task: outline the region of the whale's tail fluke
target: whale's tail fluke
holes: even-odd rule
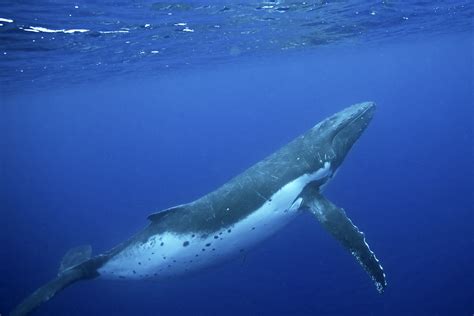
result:
[[[58,273],[58,276],[39,288],[20,303],[10,314],[12,316],[18,316],[27,315],[37,308],[40,304],[47,302],[59,292],[68,286],[78,281],[86,279],[91,279],[97,276],[97,267],[102,263],[102,256],[98,256],[91,259],[91,246],[81,246],[69,250],[62,259]]]
[[[84,246],[79,246],[71,249],[66,252],[61,261],[58,273],[58,276],[68,269],[72,268],[90,259],[92,252],[92,247],[89,245],[82,245]]]

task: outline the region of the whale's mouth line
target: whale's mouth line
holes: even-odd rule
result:
[[[373,108],[373,104],[372,104],[369,106],[364,107],[362,111],[361,112],[357,114],[346,123],[344,127],[346,127],[354,122],[366,114],[369,110]]]

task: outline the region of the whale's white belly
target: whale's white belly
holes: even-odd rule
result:
[[[165,233],[151,236],[147,241],[130,245],[106,262],[98,271],[102,277],[118,279],[135,279],[167,277],[177,275],[205,267],[219,262],[231,256],[243,252],[262,240],[268,237],[293,219],[297,214],[302,201],[298,196],[309,182],[329,176],[331,172],[330,165],[327,161],[323,168],[312,174],[306,174],[292,181],[281,188],[258,209],[245,218],[234,224],[211,234],[193,233],[185,234]]]

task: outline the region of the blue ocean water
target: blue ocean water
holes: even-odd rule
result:
[[[366,2],[310,1],[233,2],[222,0],[210,3],[202,1],[175,2],[129,1],[2,1],[0,8],[0,104],[1,148],[0,315],[6,314],[29,293],[55,276],[63,254],[74,245],[91,244],[96,254],[105,251],[146,226],[149,213],[198,198],[279,148],[324,118],[349,105],[370,99],[377,103],[377,114],[368,129],[355,145],[334,180],[327,186],[326,195],[346,212],[365,235],[388,275],[388,288],[380,296],[363,270],[310,216],[303,215],[260,246],[228,263],[190,276],[158,282],[85,281],[69,287],[39,309],[37,315],[469,315],[474,314],[474,252],[474,139],[473,6],[469,1]]]

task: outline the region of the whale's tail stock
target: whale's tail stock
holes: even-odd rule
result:
[[[57,277],[51,280],[36,290],[19,304],[10,314],[12,316],[18,316],[27,315],[36,309],[40,305],[46,302],[55,296],[59,292],[68,286],[80,280],[92,279],[98,276],[97,272],[97,268],[103,261],[102,255],[91,258],[92,248],[88,245],[86,246],[81,246],[71,249],[66,253],[61,261]]]

